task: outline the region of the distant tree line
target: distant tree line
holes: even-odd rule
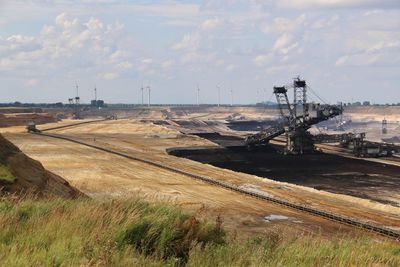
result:
[[[17,102],[5,103],[0,103],[0,107],[30,107],[47,108],[62,108],[66,106],[66,105],[61,102],[53,103],[23,103],[16,101]]]
[[[365,101],[361,102],[357,101],[358,102],[352,102],[342,104],[345,106],[357,107],[358,106],[400,106],[400,102],[398,103],[391,103],[381,104],[373,103],[373,104],[369,101]]]
[[[75,104],[65,104],[61,102],[51,103],[23,103],[16,101],[17,102],[4,103],[0,103],[0,107],[9,107],[44,108],[70,108],[75,106]],[[107,104],[102,100],[93,101],[89,104],[81,103],[83,104],[78,104],[83,107],[112,108],[136,108],[144,105],[138,104],[125,104],[121,103],[113,104]],[[360,102],[358,101],[356,102],[343,103],[343,106],[351,107],[366,106],[400,106],[400,102],[398,103],[393,103],[379,104],[373,103],[373,105],[370,101],[366,101]],[[166,106],[189,107],[195,107],[198,105],[192,104],[153,104],[150,106]],[[269,102],[256,103],[255,106],[262,107],[262,106],[272,108],[277,107],[277,103],[268,101]],[[244,104],[240,105],[236,104],[232,106],[243,107],[249,107],[254,106],[254,104]],[[201,104],[200,106],[204,107],[208,107],[217,106],[216,104]],[[222,104],[219,106],[228,107],[231,105],[226,104]]]
[[[17,102],[4,103],[0,103],[0,107],[16,107],[37,108],[69,108],[75,106],[75,104],[65,104],[61,102],[51,103],[23,103],[16,101]],[[96,100],[98,101],[93,101],[92,100],[90,104],[79,104],[79,106],[86,107],[105,107],[107,106],[104,102],[103,100]]]

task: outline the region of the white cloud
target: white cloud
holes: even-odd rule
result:
[[[136,13],[149,16],[170,17],[191,17],[199,15],[200,7],[198,4],[186,3],[175,1],[139,1],[117,0],[13,0],[12,3],[20,7],[26,5],[28,5],[44,9],[50,6],[53,8],[64,9],[69,8],[67,9],[75,8],[76,13],[83,10],[90,10],[86,13],[92,14],[93,9],[97,11],[99,10],[103,13],[113,14],[123,11],[130,13]]]
[[[370,66],[379,63],[381,56],[376,54],[369,54],[371,55],[365,54],[356,54],[352,55],[346,55],[339,58],[336,62],[336,66]]]
[[[293,74],[303,74],[307,78],[318,80],[320,73],[330,73],[331,77],[342,74],[344,66],[349,77],[354,78],[359,72],[350,69],[362,66],[364,73],[376,73],[387,80],[389,84],[394,85],[398,77],[400,30],[399,9],[393,8],[395,1],[357,0],[280,0],[276,1],[268,0],[206,0],[200,9],[198,4],[187,4],[182,1],[152,1],[148,4],[143,1],[111,0],[57,0],[53,1],[23,0],[14,10],[8,9],[2,13],[8,18],[0,19],[9,34],[0,36],[0,74],[3,80],[14,79],[15,88],[26,86],[30,80],[47,81],[37,89],[43,90],[50,79],[69,81],[77,79],[103,79],[108,81],[103,83],[117,88],[123,82],[147,79],[169,88],[181,98],[185,94],[178,94],[181,83],[201,79],[207,84],[221,82],[215,79],[229,79],[239,87],[242,80],[253,81],[252,77],[259,77],[258,83],[270,84],[278,80],[285,80]],[[113,18],[122,20],[129,28],[118,22],[111,24],[107,21]],[[242,99],[249,97],[244,87]],[[125,84],[119,87],[122,93],[125,88]],[[29,27],[25,27],[27,23],[32,23]],[[150,32],[152,36],[144,36]]]
[[[343,39],[346,48],[350,51],[354,52],[361,51],[365,51],[378,48],[381,46],[386,47],[395,46],[400,40],[400,32],[396,33],[391,31],[371,31],[367,30],[365,31],[358,31],[354,33],[349,33],[349,36],[347,36]]]
[[[41,34],[44,35],[49,35],[54,33],[55,29],[55,27],[53,26],[44,25],[41,31]]]
[[[226,66],[225,70],[228,71],[232,71],[236,69],[238,67],[234,64],[228,64],[230,65]]]
[[[80,23],[78,18],[73,18],[64,12],[56,17],[54,25],[44,25],[40,33],[36,36],[13,35],[6,37],[0,37],[0,70],[7,71],[19,71],[30,70],[31,75],[49,75],[50,70],[65,73],[70,73],[83,71],[100,72],[105,73],[100,76],[106,79],[113,79],[126,70],[132,68],[132,64],[128,60],[130,56],[128,52],[118,48],[114,41],[123,38],[121,24],[115,24],[104,25],[99,19],[91,18],[85,23]]]
[[[400,27],[400,16],[399,11],[394,10],[387,11],[371,12],[367,14],[368,15],[364,14],[356,18],[355,18],[348,22],[351,23],[352,29],[357,32],[362,31],[374,31],[372,30],[379,31],[399,31]]]
[[[64,35],[70,34],[71,31],[75,30],[80,26],[78,18],[70,18],[70,16],[66,13],[62,13],[55,18],[55,24],[62,27],[64,31]]]
[[[166,70],[171,68],[174,64],[174,61],[172,60],[167,60],[163,62],[161,66],[162,66],[162,68]]]
[[[273,19],[273,22],[268,22],[261,25],[261,31],[265,33],[274,32],[291,32],[296,30],[302,27],[306,24],[306,16],[307,15],[303,14],[296,18],[292,19],[284,17],[277,17]]]
[[[199,5],[195,4],[183,3],[172,1],[168,1],[165,3],[139,4],[127,4],[123,5],[128,11],[135,12],[143,14],[151,15],[155,15],[163,17],[176,17],[174,18],[183,17],[191,17],[199,15],[200,10],[199,9]]]
[[[200,34],[197,32],[189,34],[184,35],[184,36],[180,42],[176,43],[172,46],[173,49],[178,50],[197,50],[200,44]]]
[[[273,56],[270,52],[269,54],[265,54],[256,56],[253,60],[254,63],[259,66],[263,66],[269,63],[273,60]]]
[[[276,40],[273,46],[273,50],[276,50],[286,54],[292,49],[296,47],[297,47],[298,43],[292,43],[293,39],[294,41],[294,36],[290,34],[284,33]]]
[[[28,79],[30,80],[26,80],[24,83],[24,86],[29,88],[33,87],[37,85],[38,81],[37,79]]]
[[[101,79],[102,78],[106,80],[113,80],[118,77],[118,74],[116,73],[108,72],[110,73],[105,73],[101,75]]]
[[[395,66],[400,64],[400,53],[398,53],[400,50],[400,41],[390,42],[391,43],[380,42],[368,48],[363,51],[350,54],[339,57],[336,61],[334,65],[339,66]]]
[[[362,15],[367,16],[378,14],[380,14],[384,12],[383,10],[375,9],[373,10],[372,10],[367,11]]]
[[[215,66],[219,67],[224,65],[225,63],[225,61],[221,59],[219,59],[215,61]]]
[[[143,58],[141,62],[145,64],[150,64],[154,61],[153,60],[152,58],[145,58],[144,60]]]
[[[89,21],[83,25],[86,25],[89,31],[95,31],[103,29],[103,23],[99,20],[95,18],[91,17]]]
[[[337,66],[341,66],[345,65],[349,58],[349,56],[347,55],[343,56],[342,56],[336,60],[335,65]]]
[[[307,9],[306,8],[310,9],[323,8],[369,8],[373,7],[382,8],[390,8],[394,7],[396,8],[400,8],[400,4],[398,0],[280,0],[275,4],[279,7],[288,8]]]
[[[205,31],[209,30],[214,29],[223,25],[223,20],[219,18],[211,18],[213,19],[208,19],[203,22],[200,27],[201,30],[205,30]]]
[[[117,65],[118,68],[122,70],[128,70],[132,68],[133,66],[133,64],[127,61],[123,61],[125,62],[122,62],[118,64]]]
[[[324,28],[333,26],[339,20],[339,16],[338,15],[334,15],[329,18],[323,19],[318,20],[313,23],[311,27],[314,29],[322,29]]]
[[[128,54],[129,53],[123,50],[117,50],[111,53],[110,48],[108,47],[103,47],[103,52],[107,54],[111,54],[109,56],[110,62],[114,63],[117,62],[118,62],[127,57]]]
[[[367,49],[367,52],[372,52],[372,53],[380,51],[385,49],[388,50],[392,50],[393,48],[393,52],[399,52],[400,50],[400,40],[392,40],[394,41],[384,42],[386,41],[381,41],[373,45]]]

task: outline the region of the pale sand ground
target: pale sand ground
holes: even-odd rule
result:
[[[173,201],[191,210],[214,216],[220,213],[227,228],[247,233],[254,232],[261,233],[274,229],[285,228],[288,235],[300,232],[319,232],[322,228],[324,233],[336,232],[341,228],[346,231],[347,228],[331,222],[268,203],[254,199],[191,179],[171,172],[65,141],[26,134],[23,127],[2,128],[0,132],[6,132],[5,136],[30,156],[42,162],[45,167],[65,178],[79,189],[92,196],[99,197],[122,197],[142,195],[152,200],[157,199]],[[185,170],[223,180],[242,186],[250,186],[276,196],[322,209],[372,221],[378,224],[400,228],[400,209],[395,207],[353,197],[333,194],[261,178],[254,176],[222,169],[192,161],[167,155],[165,149],[171,147],[200,146],[213,146],[210,142],[194,136],[185,136],[174,130],[148,123],[142,123],[136,120],[117,120],[85,125],[52,131],[56,133],[66,135],[81,140],[117,150],[132,155],[150,159]],[[282,221],[264,222],[263,217],[271,214],[281,214],[292,219]],[[50,128],[56,124],[48,124],[38,128]],[[59,124],[69,124],[70,120]]]

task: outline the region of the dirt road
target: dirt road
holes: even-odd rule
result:
[[[21,128],[5,129],[6,136],[30,156],[42,162],[45,167],[63,177],[85,193],[95,197],[107,197],[144,196],[151,200],[166,200],[176,202],[186,208],[207,216],[221,215],[227,228],[243,233],[262,233],[274,230],[284,229],[286,235],[314,232],[329,234],[339,231],[348,232],[349,228],[325,220],[268,203],[196,181],[184,176],[166,171],[161,169],[65,141],[26,134]],[[255,176],[231,171],[168,155],[165,151],[169,147],[215,146],[215,144],[195,136],[188,136],[162,126],[131,120],[121,120],[117,121],[108,121],[57,130],[53,132],[120,151],[132,155],[150,159],[182,169],[263,191],[269,194],[330,211],[343,213],[349,216],[371,221],[377,224],[400,229],[400,209],[377,203],[347,196],[342,196],[260,178]],[[264,217],[271,215],[283,215],[288,219],[267,221]],[[47,129],[55,125],[46,125]]]

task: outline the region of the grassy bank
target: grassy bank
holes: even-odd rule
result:
[[[7,166],[4,165],[0,163],[0,180],[2,180],[8,182],[13,182],[15,178],[10,171]]]
[[[160,204],[150,204],[137,200],[100,201],[92,200],[81,200],[69,201],[63,200],[41,201],[26,200],[20,201],[1,200],[0,205],[0,266],[181,266],[185,265],[190,266],[400,266],[400,247],[398,243],[387,241],[376,241],[366,238],[343,238],[335,237],[329,240],[319,237],[300,237],[289,240],[282,240],[279,234],[269,234],[265,236],[252,238],[246,241],[230,238],[223,232],[223,222],[218,218],[212,222],[200,221],[175,206]]]
[[[7,166],[7,158],[19,152],[19,149],[12,144],[1,135],[0,136],[0,180],[8,182],[13,182],[15,178],[12,174]]]

